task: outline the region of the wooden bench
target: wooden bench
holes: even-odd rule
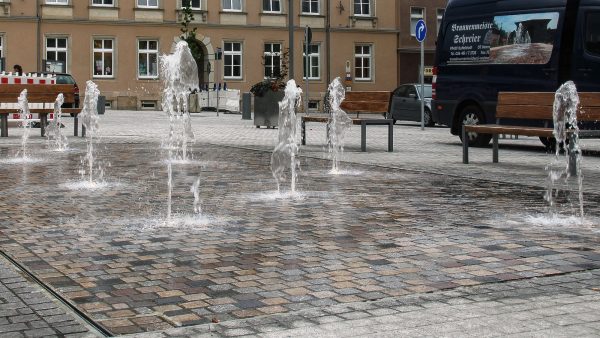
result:
[[[463,125],[462,129],[463,163],[468,164],[469,160],[468,149],[469,145],[467,133],[472,132],[492,135],[493,145],[492,163],[498,163],[498,134],[532,136],[547,138],[553,138],[553,106],[556,94],[552,92],[499,92],[496,113],[496,124]],[[600,120],[600,93],[579,92],[580,106],[577,115],[578,122],[591,122]],[[543,121],[543,127],[503,124],[503,120],[532,120]],[[579,130],[579,138],[600,138],[600,130],[584,130]]]
[[[29,110],[31,114],[38,114],[40,121],[41,136],[44,137],[48,114],[54,113],[54,104],[58,94],[62,93],[64,98],[65,103],[75,103],[75,95],[73,89],[73,85],[67,84],[55,84],[51,85],[45,84],[2,84],[0,87],[0,103],[4,104],[9,103],[16,104],[20,95],[23,90],[27,89],[27,97],[29,104]],[[8,114],[20,113],[19,108],[0,108],[0,137],[8,137]],[[81,108],[62,108],[62,113],[74,115],[74,135],[78,136],[78,114],[81,112]],[[32,108],[41,104],[42,108]]]
[[[340,107],[351,117],[353,125],[361,125],[361,151],[366,152],[366,127],[369,125],[388,125],[388,151],[393,152],[393,119],[389,119],[385,118],[388,112],[391,92],[385,91],[349,91],[345,93],[345,98]],[[303,116],[301,120],[301,125],[302,145],[306,145],[306,122],[313,122],[330,123],[330,116]],[[361,117],[361,115],[382,115],[382,118],[369,118]],[[354,113],[357,116],[353,117]]]

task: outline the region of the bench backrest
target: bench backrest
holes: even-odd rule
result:
[[[29,103],[51,103],[55,101],[58,94],[62,93],[64,98],[64,102],[70,103],[75,102],[74,85],[68,84],[40,85],[42,84],[0,84],[0,102],[5,103],[16,103],[20,94],[24,89],[27,89],[27,98]]]
[[[391,95],[391,91],[348,91],[345,94],[345,98],[339,107],[348,113],[377,113],[379,114],[388,112],[388,108]]]
[[[555,98],[555,93],[551,92],[499,92],[496,114],[496,118],[500,119],[504,118],[509,119],[528,119],[553,120],[553,106]],[[580,101],[580,108],[577,115],[578,121],[600,121],[600,93],[587,92],[578,93]]]

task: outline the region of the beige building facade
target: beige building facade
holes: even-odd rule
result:
[[[246,93],[255,84],[280,67],[281,53],[289,48],[288,20],[289,16],[289,0],[11,0],[0,0],[0,54],[3,70],[11,71],[14,64],[22,65],[24,72],[45,71],[65,72],[73,75],[83,92],[86,80],[93,80],[114,109],[156,109],[160,107],[161,88],[159,64],[160,55],[167,54],[181,37],[182,6],[189,1],[195,17],[189,28],[196,28],[196,41],[201,53],[198,63],[201,86],[212,88],[217,82]],[[311,102],[317,107],[329,82],[339,76],[354,90],[392,90],[401,82],[416,81],[419,71],[415,62],[419,45],[411,34],[411,22],[420,15],[428,24],[430,32],[435,31],[439,15],[445,6],[446,0],[293,0],[292,7],[294,28],[293,78],[304,88],[304,75],[308,72]],[[304,70],[304,30],[307,25],[313,30],[308,55],[310,70]],[[432,63],[435,37],[430,33],[426,45],[428,65]],[[222,50],[222,58],[215,61],[215,51]]]

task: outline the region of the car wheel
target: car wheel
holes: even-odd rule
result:
[[[431,111],[427,108],[425,108],[424,115],[424,125],[428,127],[432,127],[435,126],[435,122],[433,120]]]
[[[459,121],[460,123],[461,131],[463,125],[475,125],[484,123],[485,119],[483,113],[480,108],[474,105],[466,106],[461,112]],[[490,141],[492,136],[488,134],[481,134],[473,132],[469,132],[467,135],[468,141],[470,146],[475,146],[482,147],[488,145]],[[458,134],[462,142],[462,131]]]

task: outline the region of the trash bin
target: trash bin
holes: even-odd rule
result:
[[[242,119],[245,120],[250,120],[251,118],[251,93],[243,93],[242,96]]]
[[[98,114],[103,114],[105,113],[106,103],[106,97],[104,96],[98,96],[97,106],[97,110]]]

